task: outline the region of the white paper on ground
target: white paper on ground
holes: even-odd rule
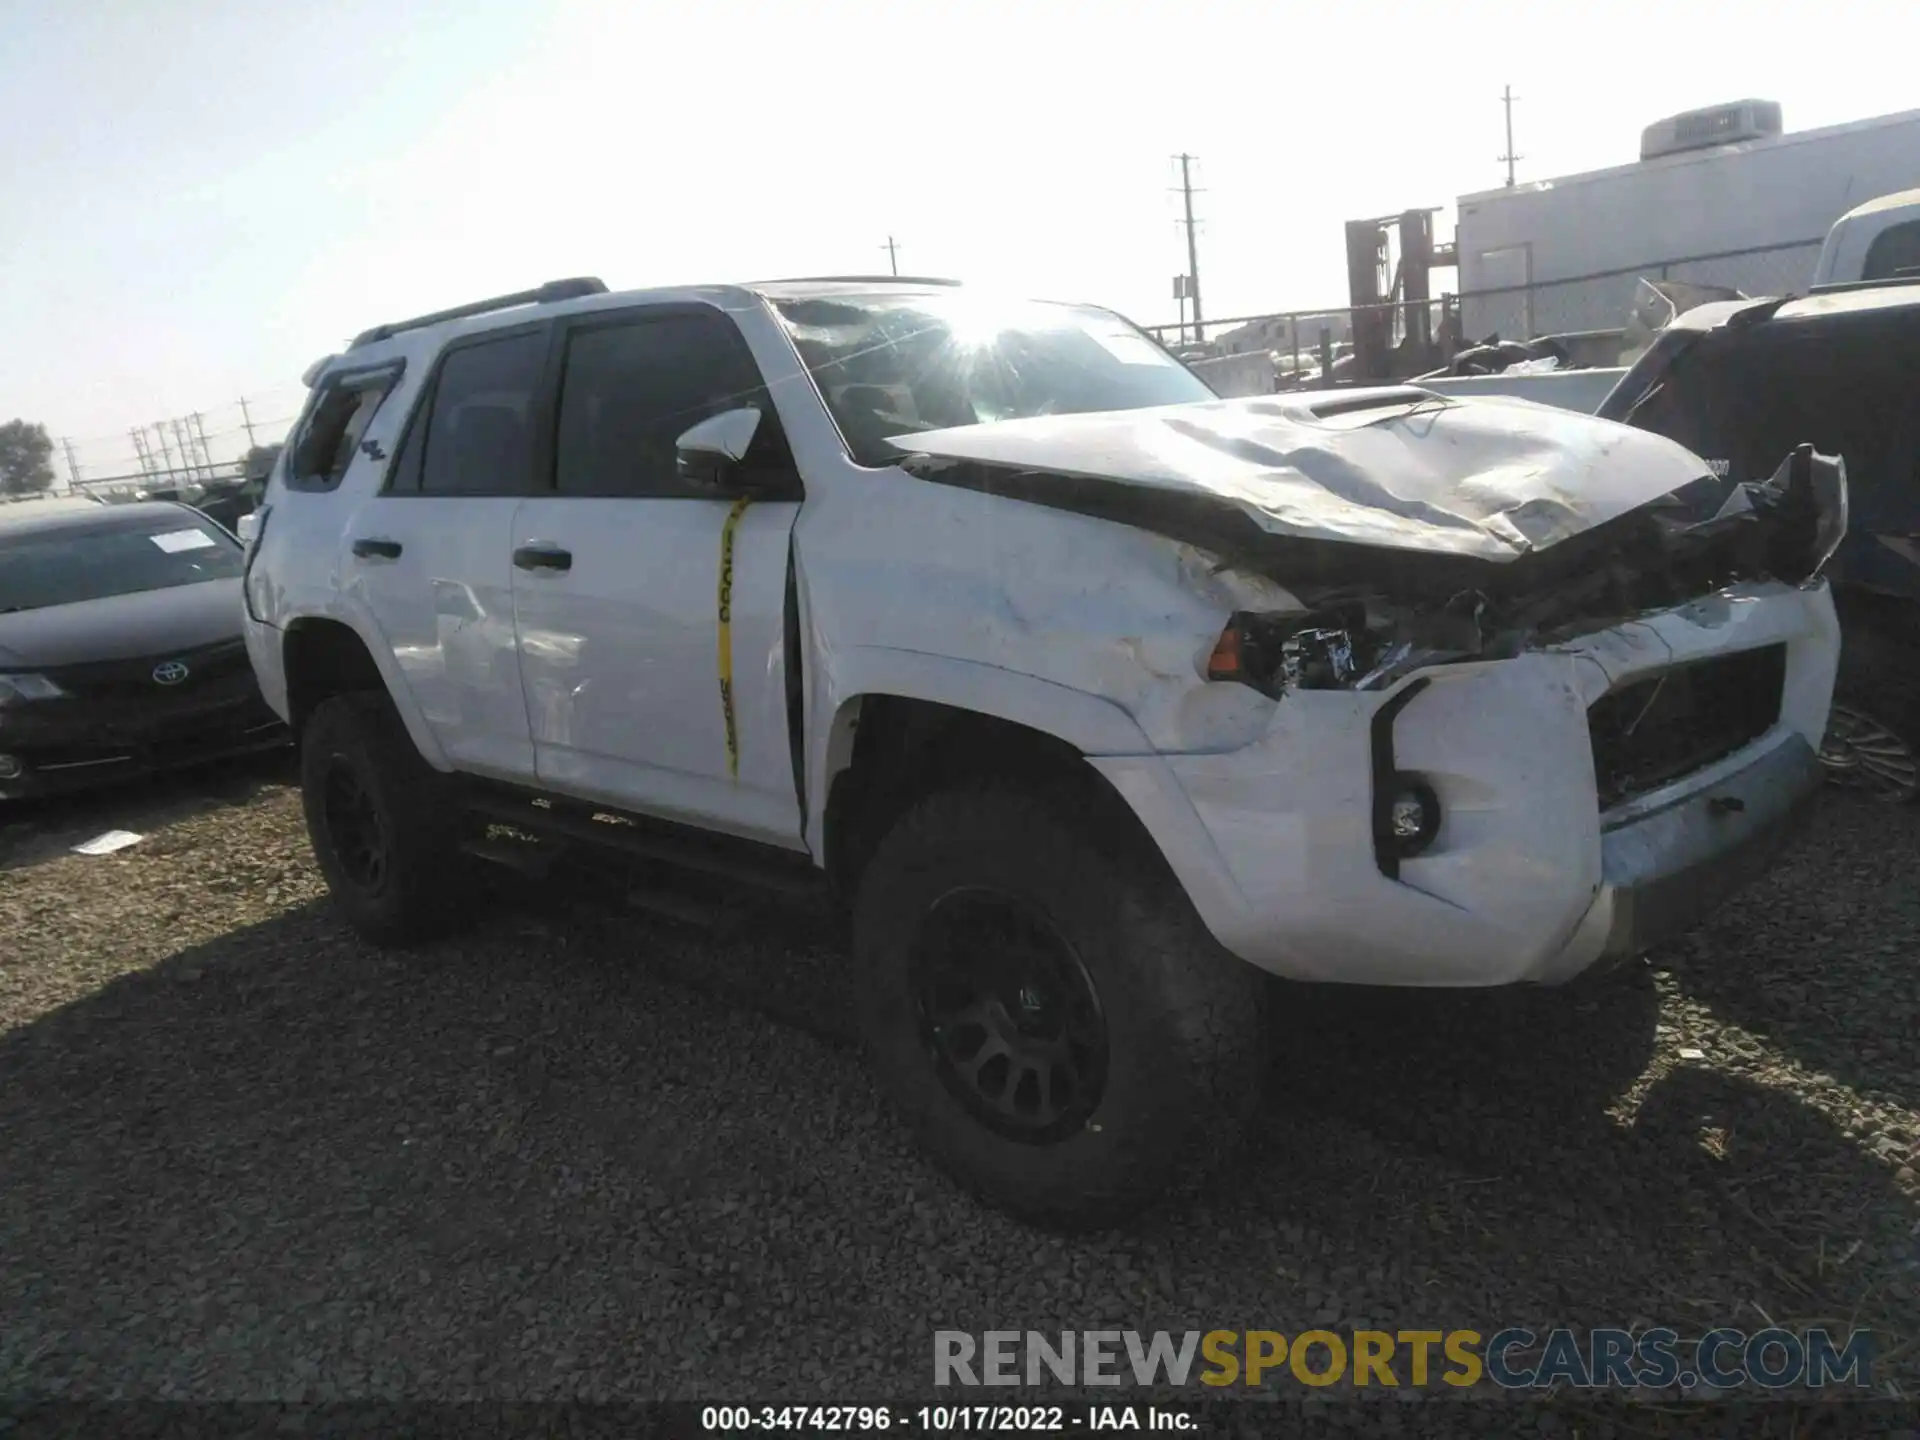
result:
[[[122,830],[110,830],[72,848],[74,853],[92,856],[107,855],[140,842],[144,836]]]
[[[205,548],[213,548],[216,543],[212,537],[196,528],[154,534],[148,538],[165,553],[177,553]]]

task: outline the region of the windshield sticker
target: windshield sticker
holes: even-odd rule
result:
[[[216,542],[210,535],[197,528],[152,534],[149,539],[162,551],[170,554],[214,547]]]
[[[1163,365],[1168,362],[1165,354],[1150,341],[1141,336],[1121,331],[1108,332],[1092,331],[1092,336],[1105,350],[1123,363],[1133,365]]]

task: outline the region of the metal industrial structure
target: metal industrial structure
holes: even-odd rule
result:
[[[1669,117],[1645,127],[1634,163],[1555,179],[1518,182],[1459,198],[1454,240],[1436,239],[1432,207],[1346,224],[1349,295],[1342,309],[1238,317],[1211,322],[1200,343],[1181,352],[1240,392],[1413,377],[1445,365],[1459,350],[1489,339],[1521,340],[1552,336],[1577,363],[1617,364],[1620,337],[1643,280],[1774,296],[1807,289],[1828,228],[1864,199],[1920,186],[1920,110],[1789,134],[1775,101],[1744,100]],[[1150,326],[1167,341],[1186,338],[1188,326]],[[1272,367],[1266,381],[1253,374],[1250,362],[1261,357]],[[1453,284],[1436,284],[1435,271],[1456,270]]]
[[[1638,161],[1604,169],[1460,196],[1456,224],[1462,328],[1468,337],[1518,337],[1620,325],[1640,279],[1668,279],[1733,287],[1756,296],[1806,289],[1827,230],[1849,209],[1876,196],[1920,186],[1920,110],[1798,132],[1784,132],[1777,103],[1747,100],[1675,116],[1646,128]]]

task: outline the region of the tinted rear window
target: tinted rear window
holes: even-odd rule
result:
[[[448,352],[437,381],[425,435],[420,488],[424,493],[487,495],[527,493],[532,481],[533,402],[540,385],[548,338],[544,330],[463,345]]]
[[[184,510],[173,516],[146,517],[133,521],[121,516],[79,526],[0,539],[0,613],[30,610],[235,577],[242,573],[243,552],[232,538],[205,520]]]

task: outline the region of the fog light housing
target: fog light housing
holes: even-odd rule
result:
[[[25,774],[25,763],[17,757],[9,754],[0,753],[0,781],[16,780]]]
[[[1441,809],[1437,796],[1431,787],[1415,777],[1400,775],[1394,777],[1387,787],[1380,834],[1376,837],[1383,852],[1397,859],[1413,858],[1428,849],[1437,835],[1441,822]]]

